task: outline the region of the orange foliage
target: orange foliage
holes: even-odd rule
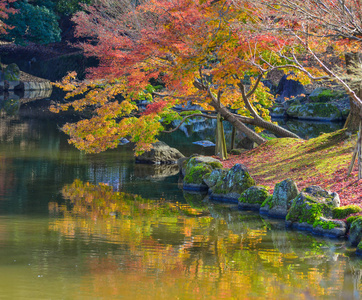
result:
[[[128,136],[136,145],[136,152],[141,152],[149,148],[157,135],[164,127],[160,124],[156,125],[166,114],[170,119],[178,117],[172,114],[172,106],[177,103],[183,105],[191,101],[206,109],[214,109],[210,104],[212,100],[209,93],[195,86],[195,81],[199,80],[210,87],[211,93],[222,91],[221,103],[226,107],[237,106],[240,114],[250,115],[245,107],[238,84],[246,78],[264,74],[258,66],[266,61],[271,64],[279,64],[273,53],[282,50],[289,44],[289,40],[268,34],[258,35],[251,25],[259,22],[257,12],[250,11],[248,3],[238,6],[222,1],[163,1],[149,0],[134,8],[130,3],[122,6],[115,1],[99,1],[97,5],[88,7],[85,12],[78,13],[74,20],[77,24],[77,35],[86,38],[90,41],[80,45],[88,56],[96,56],[100,62],[98,67],[89,69],[87,81],[78,82],[72,73],[57,85],[70,92],[67,97],[82,95],[82,99],[53,108],[55,111],[68,109],[71,105],[77,111],[91,106],[96,114],[93,121],[81,124],[68,124],[65,128],[73,143],[80,149],[90,152],[98,152],[117,145],[117,138]],[[107,114],[99,115],[99,110],[94,109],[114,100],[114,94],[121,93],[124,98],[122,102],[133,103],[139,94],[144,92],[150,80],[161,80],[167,92],[167,96],[163,95],[162,101],[156,99],[156,94],[149,108],[158,108],[150,111],[155,117],[151,120],[143,117],[133,118],[138,112],[135,106],[126,114]],[[272,98],[265,87],[258,86],[254,93],[259,95],[251,98],[253,109],[268,120],[268,109],[272,104]],[[106,127],[111,126],[100,119],[115,120],[112,132],[108,139],[89,144],[91,133],[97,141],[101,130],[103,135],[107,135]],[[132,124],[132,130],[122,126],[115,128],[120,117],[123,123]],[[105,124],[102,129],[95,127],[97,122]],[[148,134],[139,134],[137,128]]]

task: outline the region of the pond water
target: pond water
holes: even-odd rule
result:
[[[362,261],[344,241],[321,238],[304,233],[285,230],[283,222],[261,218],[258,214],[240,212],[235,207],[207,201],[206,195],[184,193],[181,189],[177,170],[169,166],[154,166],[135,164],[130,144],[96,155],[84,155],[69,145],[53,120],[2,115],[0,122],[0,299],[276,299],[358,299],[361,294]],[[196,130],[188,133],[189,140],[182,131],[162,139],[188,155],[195,152],[211,154],[213,149],[191,144],[191,141],[207,138],[208,134],[199,134]]]

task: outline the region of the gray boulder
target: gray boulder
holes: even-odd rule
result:
[[[153,143],[153,148],[149,151],[144,152],[144,153],[137,157],[136,158],[136,162],[142,163],[161,164],[176,164],[178,159],[179,159],[185,156],[178,150],[167,145],[166,143],[159,141],[160,142]]]
[[[349,235],[349,239],[350,243],[354,246],[358,245],[361,241],[362,235],[362,217],[357,217],[352,223],[350,228]]]
[[[276,90],[276,94],[279,95],[276,99],[276,102],[281,103],[285,101],[285,97],[289,99],[293,97],[298,96],[302,94],[306,94],[306,91],[303,85],[298,81],[291,79],[287,79],[287,75],[284,75],[281,79]]]
[[[262,205],[260,209],[260,214],[266,214],[271,217],[280,218],[285,218],[291,205],[291,201],[297,196],[299,192],[296,183],[290,179],[285,180],[276,184],[274,188],[273,196],[267,199]]]

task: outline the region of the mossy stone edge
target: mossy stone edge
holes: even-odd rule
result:
[[[253,199],[248,200],[245,191],[239,194],[234,191],[227,193],[218,193],[203,182],[201,183],[183,182],[183,190],[198,192],[209,192],[209,200],[219,201],[229,203],[238,204],[238,208],[241,210],[259,211],[259,214],[266,215],[271,218],[284,219],[287,228],[310,232],[316,235],[332,238],[346,238],[349,229],[355,221],[361,222],[362,216],[352,216],[348,218],[346,222],[329,218],[342,217],[346,217],[360,210],[350,206],[342,207],[334,207],[331,204],[335,193],[326,196],[326,203],[317,204],[312,201],[308,205],[313,207],[311,214],[315,210],[316,214],[310,217],[313,219],[307,219],[309,214],[303,214],[299,217],[293,218],[289,214],[298,197],[305,192],[305,189],[296,197],[291,201],[292,205],[287,209],[273,205],[273,195],[268,195],[261,203],[253,203]],[[210,176],[210,171],[215,170],[222,169],[218,163],[213,163],[211,167],[210,164],[206,167],[207,171],[203,176]],[[355,254],[362,256],[362,241],[359,241]],[[204,165],[204,161],[199,163],[195,163],[192,167]],[[225,176],[225,172],[220,172],[220,176]],[[184,167],[189,160],[183,161]],[[309,195],[305,198],[311,200]],[[309,187],[313,188],[314,186]]]

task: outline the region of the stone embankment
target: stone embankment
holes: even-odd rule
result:
[[[13,91],[21,91],[28,94],[32,91],[47,91],[52,90],[52,86],[50,81],[23,73],[16,64],[11,64],[2,69],[0,73],[0,91],[6,92]],[[24,98],[30,98],[29,96]]]
[[[247,168],[241,164],[236,164],[230,169],[223,168],[221,162],[214,158],[196,155],[189,158],[183,158],[178,161],[180,172],[183,177],[183,187],[184,191],[203,192],[207,191],[209,199],[237,204],[240,210],[258,211],[261,215],[285,220],[286,227],[295,229],[308,231],[314,234],[334,238],[348,238],[350,243],[357,248],[356,254],[362,254],[362,216],[354,216],[362,210],[359,206],[351,205],[340,207],[339,195],[334,192],[327,191],[318,186],[309,186],[300,191],[293,180],[288,179],[276,184],[272,196],[264,186],[257,186],[254,179],[250,175]]]

